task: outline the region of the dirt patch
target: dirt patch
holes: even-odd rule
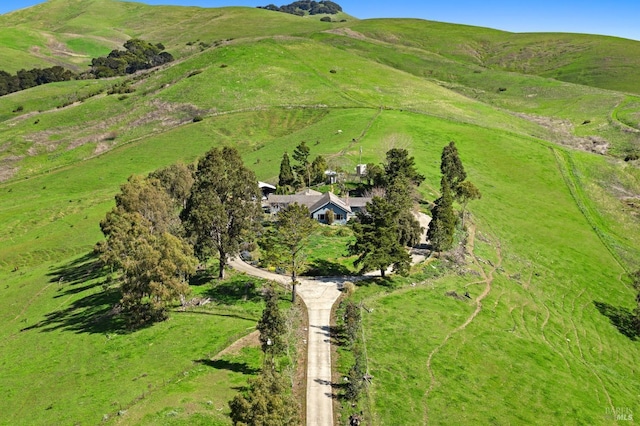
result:
[[[338,29],[334,29],[325,31],[327,33],[328,33],[345,36],[361,40],[366,40],[367,38],[364,34],[360,33],[349,28],[336,28]]]
[[[514,114],[519,117],[535,123],[550,131],[552,136],[552,141],[561,145],[566,146],[601,155],[606,155],[610,144],[607,140],[598,136],[579,137],[574,134],[574,126],[569,120],[565,120],[548,117],[519,113]]]
[[[229,346],[224,349],[214,356],[213,359],[219,359],[226,355],[230,355],[239,354],[242,348],[256,346],[260,346],[259,336],[259,332],[260,331],[256,330],[251,333],[237,340]]]
[[[0,160],[0,182],[6,181],[13,177],[19,170],[17,163],[24,158],[24,156],[10,155]]]

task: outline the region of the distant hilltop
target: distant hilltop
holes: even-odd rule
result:
[[[337,3],[327,0],[322,0],[318,2],[311,0],[302,0],[300,1],[296,1],[290,4],[281,6],[279,7],[272,4],[265,6],[258,6],[258,8],[275,11],[287,13],[299,16],[325,14],[336,14],[342,11],[342,7]]]

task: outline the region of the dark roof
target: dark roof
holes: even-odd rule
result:
[[[341,199],[331,192],[327,192],[314,204],[309,208],[310,213],[312,214],[327,204],[332,203],[350,214],[352,212],[351,208],[341,200]]]
[[[350,214],[352,211],[351,207],[361,208],[365,207],[366,203],[372,200],[368,197],[352,197],[340,198],[331,192],[323,194],[309,188],[294,195],[285,195],[269,194],[267,201],[268,205],[282,204],[286,205],[296,203],[306,206],[312,214],[326,204],[333,203]]]

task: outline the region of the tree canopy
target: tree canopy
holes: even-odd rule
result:
[[[301,1],[296,1],[290,4],[281,6],[279,7],[272,4],[265,6],[258,6],[258,8],[287,13],[299,16],[303,16],[307,14],[311,15],[322,14],[336,14],[342,11],[342,7],[338,4],[329,0],[322,0],[318,2],[311,0],[303,0]]]
[[[315,228],[316,223],[310,216],[309,210],[306,206],[296,203],[292,203],[278,213],[278,218],[274,231],[265,235],[260,243],[269,261],[285,268],[291,275],[293,289],[292,294],[292,302],[295,302],[296,295],[297,277],[306,269],[306,257],[305,250],[309,237]]]
[[[415,165],[415,161],[414,157],[410,157],[408,151],[405,149],[394,148],[386,152],[386,160],[384,164],[385,177],[387,186],[391,185],[395,180],[401,176],[405,177],[412,183],[417,186],[418,186],[424,181],[425,177],[417,172]]]
[[[371,202],[367,203],[366,212],[358,212],[358,220],[353,225],[356,241],[349,246],[349,252],[354,255],[358,255],[358,259],[354,262],[355,266],[360,267],[361,272],[366,272],[374,270],[380,270],[381,276],[385,277],[387,268],[392,266],[394,272],[404,274],[408,272],[411,258],[399,240],[399,231],[395,213],[397,211],[386,199],[379,197],[374,197]]]
[[[453,196],[447,179],[444,176],[441,180],[441,197],[436,200],[432,212],[432,219],[429,225],[427,236],[431,243],[434,251],[440,252],[448,250],[452,247],[453,241],[453,237],[457,220],[453,210]]]
[[[143,40],[134,38],[127,41],[124,45],[125,50],[120,50],[114,49],[105,57],[94,58],[91,63],[90,73],[96,78],[103,78],[135,73],[136,71],[148,69],[174,61],[173,55],[165,51],[165,47],[161,43],[155,44],[150,43]]]
[[[199,162],[195,175],[195,182],[183,213],[182,218],[188,233],[195,243],[195,251],[198,257],[203,260],[207,259],[216,252],[219,260],[219,277],[224,279],[224,269],[230,256],[239,254],[241,241],[252,238],[251,232],[261,215],[259,190],[255,174],[243,164],[241,157],[235,148],[212,148]]]
[[[290,160],[287,152],[284,152],[281,162],[280,167],[278,186],[281,187],[291,186],[294,184],[295,178],[293,171],[290,164]]]
[[[267,356],[272,357],[282,354],[285,349],[284,335],[286,330],[285,323],[285,319],[279,308],[278,301],[278,296],[273,287],[269,287],[265,293],[265,306],[261,318],[258,322],[257,327],[260,333],[259,339],[261,343],[262,352]]]
[[[165,319],[167,307],[179,297],[188,293],[187,279],[195,272],[196,259],[193,255],[193,248],[184,240],[168,231],[177,229],[177,217],[167,193],[160,188],[156,179],[147,180],[133,175],[121,188],[121,193],[116,196],[116,206],[106,216],[99,226],[107,239],[96,246],[96,250],[105,264],[120,274],[121,305],[129,326],[134,328]]]

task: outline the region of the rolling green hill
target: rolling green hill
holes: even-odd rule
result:
[[[360,287],[353,296],[374,310],[364,316],[368,366],[374,378],[364,405],[371,424],[521,424],[611,424],[608,414],[618,408],[640,413],[640,381],[635,371],[640,349],[628,322],[635,295],[627,275],[640,267],[640,168],[624,158],[640,151],[639,42],[598,36],[563,34],[512,34],[488,29],[416,20],[382,19],[333,23],[251,8],[212,9],[150,6],[110,0],[51,0],[38,6],[0,16],[0,63],[12,65],[6,71],[61,63],[79,70],[132,36],[163,43],[178,60],[166,67],[127,77],[54,83],[0,97],[0,320],[0,424],[96,424],[104,420],[124,424],[229,424],[227,402],[259,363],[256,350],[248,348],[212,366],[201,363],[253,328],[262,307],[257,297],[223,299],[208,311],[172,313],[171,320],[131,334],[104,320],[118,295],[107,291],[90,252],[102,237],[98,226],[128,175],[145,173],[177,161],[192,162],[213,146],[236,145],[260,180],[276,181],[281,153],[306,140],[312,155],[325,154],[331,166],[351,169],[359,162],[378,162],[391,147],[408,148],[427,180],[419,189],[428,202],[438,197],[440,151],[451,140],[455,141],[469,175],[484,196],[470,205],[473,226],[467,242],[470,251],[456,268],[446,270],[437,262],[416,270],[413,278]],[[194,293],[217,298],[223,290],[209,283],[194,287]],[[444,295],[450,289],[473,297],[467,303]],[[236,277],[222,289],[244,288],[243,277]],[[129,93],[107,93],[126,86]]]

